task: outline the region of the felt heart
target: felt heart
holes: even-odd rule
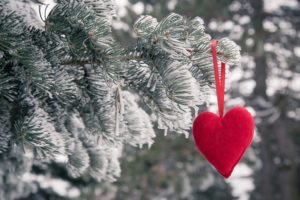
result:
[[[228,111],[223,118],[213,113],[209,112],[204,112],[199,115],[195,120],[193,126],[193,134],[195,143],[198,149],[203,155],[216,169],[223,177],[228,178],[231,174],[233,170],[236,165],[240,160],[247,148],[251,143],[253,137],[254,127],[254,122],[252,117],[250,113],[245,109],[241,107],[235,107]]]

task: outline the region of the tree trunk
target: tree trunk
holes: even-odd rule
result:
[[[263,7],[263,0],[257,0],[255,1],[251,1],[251,5],[254,9],[253,22],[255,33],[254,37],[255,39],[255,43],[253,49],[253,54],[256,64],[254,74],[254,78],[256,85],[254,91],[254,96],[259,97],[267,98],[266,92],[267,86],[266,87],[267,71],[267,65],[265,56],[264,52],[265,34],[263,27],[263,22],[265,18]],[[275,173],[272,157],[273,159],[272,146],[271,142],[272,136],[265,124],[262,124],[257,127],[262,139],[260,145],[260,156],[262,163],[262,168],[260,172],[261,184],[260,190],[261,192],[261,196],[263,200],[274,200],[274,193],[275,195],[273,178]]]

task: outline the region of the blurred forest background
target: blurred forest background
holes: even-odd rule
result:
[[[122,174],[118,181],[114,183],[95,183],[92,187],[86,187],[87,180],[73,180],[74,185],[83,188],[84,193],[77,199],[100,200],[124,199],[137,200],[146,199],[157,200],[174,199],[192,200],[300,200],[300,194],[300,0],[181,0],[146,0],[142,1],[134,0],[115,0],[117,7],[117,17],[113,23],[114,33],[118,41],[125,45],[131,44],[136,40],[131,27],[134,22],[141,14],[148,14],[161,19],[173,11],[189,18],[199,16],[204,19],[208,32],[215,38],[228,37],[241,46],[242,58],[241,66],[230,68],[225,103],[227,109],[237,105],[247,107],[255,117],[256,127],[254,141],[230,179],[225,180],[215,172],[196,150],[192,137],[186,138],[181,135],[170,133],[166,136],[158,130],[154,145],[149,149],[145,147],[141,150],[126,146],[121,162]],[[199,109],[216,111],[216,98],[213,90],[208,104]],[[42,199],[36,194],[25,199]]]
[[[114,24],[116,37],[125,45],[134,41],[134,36],[131,28],[134,21],[142,14],[149,14],[160,19],[172,12],[176,12],[189,18],[199,16],[204,19],[208,32],[217,38],[228,37],[242,47],[242,63],[240,67],[231,68],[228,77],[227,94],[225,102],[227,108],[237,105],[245,106],[254,114],[256,125],[256,134],[252,145],[230,179],[225,180],[213,171],[209,165],[196,150],[191,137],[187,139],[182,136],[171,134],[165,137],[163,133],[159,133],[152,148],[139,151],[128,147],[122,161],[122,175],[116,184],[107,188],[111,191],[106,194],[102,192],[99,198],[124,199],[187,199],[216,200],[220,199],[261,200],[300,200],[300,61],[300,0],[221,0],[172,0],[168,1],[156,0],[132,0],[126,1],[116,0],[118,7],[118,19]],[[212,90],[211,102],[215,102],[216,98]],[[216,110],[214,103],[207,106],[212,110]]]

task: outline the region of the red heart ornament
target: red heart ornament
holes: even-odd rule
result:
[[[231,174],[234,168],[240,160],[244,153],[251,143],[253,137],[254,129],[254,121],[250,113],[245,109],[241,107],[235,107],[230,110],[222,117],[210,112],[204,112],[199,115],[195,120],[193,124],[193,134],[195,143],[198,149],[203,155],[216,169],[223,177],[228,178]]]

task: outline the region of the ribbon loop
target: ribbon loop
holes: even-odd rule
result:
[[[217,40],[213,40],[211,46],[212,55],[214,68],[214,74],[215,80],[216,90],[218,105],[218,111],[221,118],[223,117],[224,107],[224,99],[225,81],[225,67],[226,67],[225,63],[221,62],[221,76],[219,76],[218,64],[216,47],[218,42]]]

